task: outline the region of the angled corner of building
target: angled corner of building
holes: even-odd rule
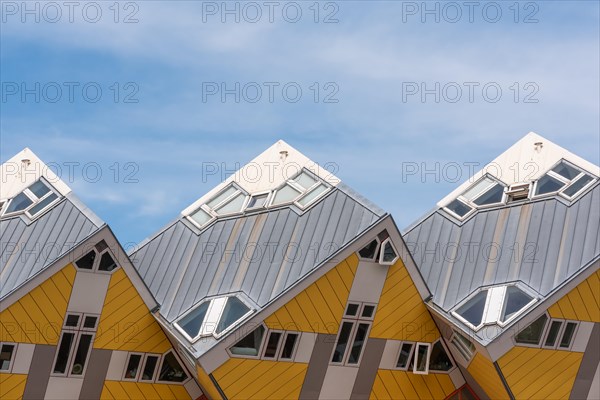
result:
[[[600,352],[600,169],[539,135],[531,132],[439,202],[434,210],[408,229],[403,237],[432,295],[427,303],[468,383],[480,398],[596,398],[598,388]]]
[[[0,398],[7,399],[139,398],[142,392],[145,397],[183,399],[200,397],[201,393],[190,372],[181,367],[167,337],[150,312],[157,305],[108,226],[78,199],[68,186],[29,149],[25,149],[1,165],[0,214],[1,259],[0,264]],[[138,377],[126,376],[125,358],[130,351],[141,355]]]

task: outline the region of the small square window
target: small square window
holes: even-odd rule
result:
[[[360,304],[350,303],[349,302],[345,315],[348,316],[356,316],[358,311],[359,305]]]
[[[269,195],[270,194],[267,193],[263,194],[253,195],[250,199],[246,208],[249,209],[255,209],[264,208],[266,205],[266,203]]]
[[[446,209],[447,209],[455,214],[460,217],[463,217],[467,214],[473,209],[469,206],[463,202],[457,199],[455,199],[447,205],[446,204]]]
[[[93,329],[97,326],[96,325],[98,318],[95,316],[86,316],[84,320],[84,323],[83,328],[92,329]]]
[[[76,314],[68,314],[65,323],[65,327],[78,327],[79,325],[80,316]]]
[[[372,318],[374,313],[375,307],[376,306],[370,305],[364,305],[361,315],[361,317],[366,318]]]

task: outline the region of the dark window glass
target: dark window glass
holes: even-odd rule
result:
[[[10,368],[10,364],[13,354],[15,346],[10,344],[3,344],[0,350],[0,370],[7,370]]]
[[[383,251],[383,262],[392,262],[397,256],[396,252],[395,251],[390,241],[386,242]]]
[[[108,248],[108,247],[107,243],[103,240],[101,240],[101,241],[97,243],[95,247],[98,252],[100,253],[106,249]]]
[[[6,213],[16,212],[17,211],[21,211],[30,206],[33,202],[29,197],[23,193],[19,193],[18,195],[13,198],[8,207],[6,211]]]
[[[145,363],[141,378],[141,380],[152,380],[154,375],[155,370],[159,359],[159,357],[155,356],[148,356]]]
[[[371,318],[373,315],[375,307],[372,305],[365,305],[363,309],[362,316],[362,317],[367,318]]]
[[[50,191],[50,189],[41,181],[37,181],[29,187],[29,190],[39,198],[40,198]]]
[[[347,307],[347,309],[345,315],[350,316],[356,316],[358,311],[359,305],[354,303],[349,303]]]
[[[28,211],[32,216],[34,216],[51,203],[56,199],[59,197],[56,194],[52,193],[52,194],[42,200]]]
[[[291,359],[299,335],[298,334],[288,333],[286,337],[284,345],[282,350],[281,357],[283,359]]]
[[[553,172],[555,172],[560,175],[569,180],[571,180],[577,176],[580,172],[580,171],[572,167],[564,162],[562,162],[552,169]]]
[[[86,328],[91,328],[91,329],[95,328],[97,320],[97,317],[93,316],[86,316],[85,318],[83,327]]]
[[[366,246],[359,251],[359,255],[363,258],[368,259],[373,259],[375,255],[377,248],[378,244],[377,240],[373,240]]]
[[[73,314],[69,314],[67,317],[65,324],[65,326],[70,327],[77,327],[79,323],[79,319],[81,317],[78,315]]]
[[[83,269],[92,269],[93,267],[94,261],[96,257],[96,254],[94,250],[93,250],[88,253],[78,260],[76,262],[77,267]]]
[[[206,315],[210,302],[207,301],[203,303],[196,308],[179,321],[178,320],[177,325],[183,329],[187,333],[189,337],[193,339],[199,334],[201,330],[202,324]]]
[[[465,216],[468,212],[472,210],[472,208],[459,200],[456,199],[447,205],[446,208],[461,217]]]
[[[504,322],[510,318],[517,313],[527,305],[533,298],[525,293],[521,290],[515,286],[507,286],[506,291],[505,298],[503,308],[500,319],[501,322]]]
[[[561,321],[552,321],[547,335],[543,346],[552,347],[555,345],[562,323]]]
[[[565,327],[561,341],[559,347],[563,348],[567,348],[571,345],[571,341],[574,335],[574,334],[577,324],[572,322],[568,322]]]
[[[452,363],[441,342],[442,341],[438,341],[433,344],[431,351],[430,360],[430,370],[445,371],[449,371],[453,367]]]
[[[500,184],[496,184],[491,188],[473,201],[475,204],[480,206],[498,203],[502,201],[504,191],[504,187]]]
[[[264,327],[261,325],[253,331],[244,337],[231,348],[230,350],[232,354],[248,356],[256,356],[259,354],[259,350],[262,340],[264,333]]]
[[[228,328],[245,315],[250,309],[240,300],[237,297],[233,296],[228,298],[221,317],[217,325],[216,333],[219,334]]]
[[[332,362],[342,362],[346,349],[349,339],[350,334],[354,323],[348,322],[343,322],[342,327],[339,334],[332,359]]]
[[[483,314],[487,296],[488,290],[484,290],[477,293],[474,297],[469,300],[463,305],[457,309],[457,313],[474,326],[478,326],[482,321]]]
[[[84,370],[86,361],[91,345],[92,339],[92,335],[88,334],[82,334],[80,337],[79,344],[75,356],[71,373],[74,375],[81,375]]]
[[[427,371],[428,347],[429,346],[423,345],[419,345],[417,346],[416,355],[416,371],[423,372]]]
[[[593,179],[591,176],[587,175],[583,175],[583,176],[569,186],[563,193],[571,198]]]
[[[61,342],[58,349],[58,353],[56,361],[53,372],[62,374],[66,372],[67,365],[70,351],[75,337],[74,333],[66,332],[62,334]]]
[[[125,374],[125,379],[136,379],[140,364],[142,356],[138,354],[131,354],[129,358]]]
[[[360,323],[357,328],[355,337],[348,360],[348,364],[357,364],[360,358],[361,353],[365,343],[367,332],[368,332],[369,324]]]
[[[398,368],[405,369],[407,366],[412,351],[413,345],[412,343],[403,343],[400,352],[398,360],[396,366]]]
[[[515,341],[518,343],[528,344],[532,344],[536,345],[539,344],[547,319],[547,316],[544,314],[520,332],[515,336]]]
[[[98,270],[103,271],[107,271],[109,272],[115,269],[117,266],[111,255],[107,252],[101,256],[101,258]]]
[[[282,334],[279,332],[271,332],[268,339],[266,348],[264,353],[264,357],[267,358],[274,358],[276,355],[280,338]]]
[[[565,184],[562,182],[548,175],[544,175],[543,177],[539,179],[536,186],[536,190],[535,194],[537,195],[555,192],[561,189]]]
[[[164,356],[158,379],[159,381],[176,382],[182,382],[187,379],[187,375],[172,352],[169,352]]]

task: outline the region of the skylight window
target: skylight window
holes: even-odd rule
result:
[[[7,215],[11,214],[12,215],[23,212],[30,218],[33,218],[39,215],[58,199],[60,197],[51,188],[48,184],[41,180],[38,180],[23,191],[10,200],[5,208],[4,214]]]
[[[293,178],[288,180],[285,184],[276,191],[272,201],[272,205],[280,205],[290,203],[295,203],[299,208],[304,208],[311,204],[329,190],[329,186],[320,181],[315,175],[303,169],[300,173]]]
[[[535,183],[534,196],[539,196],[557,193],[571,200],[575,197],[596,180],[596,178],[563,160],[562,160],[549,171],[538,179]]]
[[[203,228],[213,221],[216,217],[221,216],[235,214],[241,212],[245,204],[248,197],[246,193],[236,185],[232,183],[188,216],[199,228]]]
[[[453,311],[454,315],[472,328],[476,330],[480,329],[483,325],[494,324],[504,326],[537,300],[514,285],[494,287],[478,291]]]
[[[475,209],[481,207],[504,203],[505,195],[505,186],[489,176],[485,176],[462,193],[462,194],[445,206],[445,209],[460,219],[464,218],[468,215]]]
[[[215,298],[202,302],[181,318],[175,324],[176,328],[191,342],[198,340],[201,336],[208,336],[212,335],[216,337],[220,336],[247,316],[251,314],[253,310],[237,296],[228,296]]]

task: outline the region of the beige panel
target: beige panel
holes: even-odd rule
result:
[[[113,351],[111,357],[106,377],[106,380],[121,380],[122,378],[128,356],[128,352],[122,351]]]
[[[400,348],[402,342],[395,340],[387,340],[383,354],[380,362],[379,369],[391,369],[395,368]]]
[[[571,350],[575,352],[585,352],[587,346],[595,324],[593,322],[589,322],[581,321],[577,329],[576,335],[573,342]]]
[[[29,373],[29,371],[35,348],[35,344],[19,343],[17,349],[13,366],[12,373],[19,374],[25,374]]]
[[[351,301],[357,301],[373,303],[378,303],[387,275],[389,266],[379,265],[378,263],[372,262],[360,261],[358,265],[356,273],[348,300]]]
[[[332,366],[330,365],[326,373],[319,398],[321,400],[330,400],[349,399],[351,395],[359,368],[354,367]]]
[[[303,332],[298,343],[298,347],[294,361],[301,363],[308,363],[312,354],[315,343],[317,339],[317,334],[309,332]]]
[[[107,274],[94,273],[78,271],[74,283],[67,311],[88,313],[101,314],[105,296],[110,280],[111,275]]]
[[[454,386],[458,388],[464,385],[465,384],[465,380],[460,370],[460,368],[454,368],[449,374],[450,377]]]
[[[194,379],[190,379],[187,383],[183,384],[188,393],[192,399],[196,399],[203,395],[203,394],[200,388]]]
[[[79,399],[80,394],[84,379],[78,378],[50,377],[45,395],[45,399],[66,400],[70,400]]]
[[[597,400],[599,396],[600,392],[600,364],[599,364],[596,370],[589,393],[587,399],[590,400]]]

